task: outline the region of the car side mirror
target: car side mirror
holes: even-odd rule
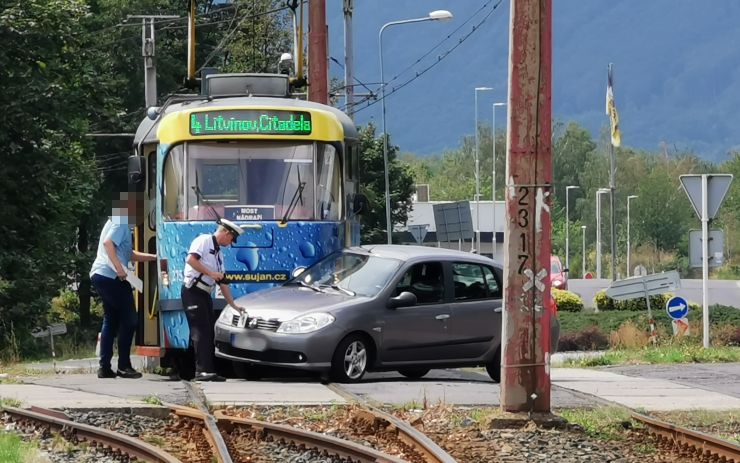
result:
[[[416,295],[412,293],[407,291],[402,291],[398,296],[390,298],[386,306],[390,309],[395,309],[401,307],[408,307],[416,305],[417,301]]]
[[[357,215],[361,215],[370,212],[369,202],[368,202],[367,198],[364,194],[358,193],[354,195],[353,204],[353,213]]]
[[[145,177],[146,167],[146,160],[144,156],[133,155],[128,158],[128,181],[130,186],[136,185],[144,181]]]
[[[569,269],[567,268],[565,268],[561,271],[564,273],[568,273],[569,271]]]

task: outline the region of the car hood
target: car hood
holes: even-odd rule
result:
[[[325,312],[330,312],[343,307],[357,303],[361,300],[366,300],[368,297],[352,296],[330,289],[325,289],[322,293],[309,288],[291,285],[269,289],[246,295],[236,299],[236,303],[245,308],[250,317],[259,317],[265,319],[274,319],[280,321],[290,320],[305,313],[320,311]]]

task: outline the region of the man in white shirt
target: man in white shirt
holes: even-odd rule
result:
[[[213,308],[212,291],[218,284],[227,303],[240,312],[245,310],[236,304],[226,281],[221,251],[221,247],[230,246],[244,232],[242,228],[227,219],[220,219],[218,228],[214,234],[201,234],[191,244],[186,261],[184,273],[184,282],[181,292],[182,303],[189,323],[190,337],[195,350],[196,365],[194,381],[224,381],[224,378],[215,373],[214,327],[216,319]]]

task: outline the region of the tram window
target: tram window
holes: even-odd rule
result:
[[[318,174],[317,193],[317,208],[320,220],[338,220],[340,216],[341,180],[341,171],[336,149],[331,145],[320,145],[317,157]]]
[[[164,219],[169,221],[174,220],[184,220],[186,217],[185,208],[186,200],[184,192],[185,169],[184,160],[184,153],[182,145],[173,147],[167,155],[164,166],[163,185],[163,205]]]
[[[239,169],[237,163],[208,163],[204,162],[200,167],[199,171],[201,180],[199,186],[204,200],[210,201],[237,202],[239,199]]]

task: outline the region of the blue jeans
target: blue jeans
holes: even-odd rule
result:
[[[111,369],[111,362],[113,354],[113,338],[118,337],[118,370],[132,367],[130,357],[131,344],[138,322],[134,304],[132,288],[128,282],[109,278],[95,273],[91,278],[92,284],[102,300],[104,311],[100,343],[100,367],[104,369]]]

